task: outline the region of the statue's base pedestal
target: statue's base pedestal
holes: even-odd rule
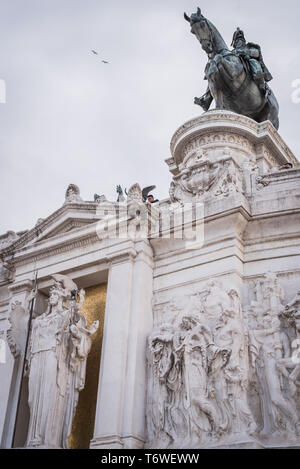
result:
[[[96,414],[91,449],[142,449],[147,438],[146,449],[195,449],[300,448],[291,424],[296,412],[285,408],[288,400],[294,410],[299,402],[289,390],[289,383],[281,381],[276,362],[272,361],[274,350],[282,350],[281,337],[264,331],[267,314],[278,316],[295,298],[300,284],[300,183],[299,163],[270,122],[259,123],[228,111],[211,111],[186,123],[177,130],[171,142],[172,157],[166,160],[173,177],[171,199],[159,202],[159,236],[138,240],[100,237],[95,225],[102,204],[103,214],[109,203],[76,202],[65,205],[18,241],[15,257],[17,280],[0,292],[2,311],[10,318],[10,307],[18,301],[23,304],[32,288],[32,272],[38,268],[42,301],[53,274],[68,272],[85,287],[108,281]],[[19,387],[14,385],[21,374],[21,364],[11,360],[0,368],[0,379],[6,390],[7,402],[0,410],[0,420],[5,421],[2,446],[9,449],[12,445]],[[172,362],[181,365],[165,379],[170,368],[163,363],[160,382],[153,383],[156,362],[149,358],[149,337],[163,325],[169,348],[164,358],[180,352]],[[195,328],[195,339],[189,338],[179,319],[190,314],[200,320],[204,333]],[[226,366],[217,363],[218,353],[210,359],[216,359],[214,368],[206,360],[209,343],[225,351]],[[181,234],[197,225],[200,230],[204,225],[203,236],[197,244],[189,243]],[[172,347],[172,340],[177,332],[188,354],[196,350],[198,355],[190,360],[183,358],[185,350]],[[252,421],[268,433],[268,439],[250,431]],[[273,429],[291,428],[283,437],[274,438]],[[195,373],[181,375],[187,363]],[[293,164],[293,169],[278,169],[287,162]],[[193,212],[194,204],[188,202],[198,202],[201,210]],[[217,432],[214,422],[224,417]],[[187,406],[186,395],[193,396]],[[186,213],[180,210],[185,206],[190,209]],[[151,429],[146,430],[146,416]],[[229,363],[228,374],[222,371]],[[194,347],[193,340],[201,345]]]
[[[173,176],[170,191],[170,200],[161,203],[161,227],[166,226],[165,220],[174,216],[174,233],[184,233],[190,218],[178,214],[190,206],[200,207],[199,217],[192,220],[196,229],[204,227],[201,243],[190,249],[179,237],[150,239],[154,250],[154,329],[148,341],[150,375],[148,385],[149,396],[147,413],[151,440],[146,448],[187,449],[298,448],[295,417],[297,401],[289,390],[288,382],[282,382],[281,372],[273,355],[275,350],[284,350],[284,341],[293,341],[295,331],[289,330],[289,337],[283,336],[288,327],[283,324],[280,314],[297,293],[300,279],[299,265],[300,175],[299,163],[270,121],[260,123],[232,112],[215,110],[187,122],[176,131],[171,142],[171,157],[166,161]],[[223,368],[206,363],[208,346],[204,333],[199,334],[200,326],[210,334],[210,344],[232,353]],[[178,368],[172,367],[163,354],[173,356]],[[170,375],[161,377],[160,370],[165,370],[171,367]],[[252,430],[264,428],[267,437]],[[162,358],[155,354],[160,345],[163,351]],[[182,347],[178,357],[178,336]],[[278,330],[272,332],[275,323]]]

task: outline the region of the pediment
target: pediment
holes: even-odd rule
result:
[[[81,203],[68,203],[64,205],[45,219],[40,219],[34,227],[15,239],[7,246],[2,251],[5,257],[5,253],[10,254],[14,251],[18,251],[39,244],[43,243],[56,238],[59,240],[60,238],[78,230],[95,222],[100,218],[97,215],[97,204],[93,202],[83,202]]]
[[[38,242],[46,240],[61,235],[68,233],[84,226],[93,222],[95,220],[90,220],[74,218],[69,218],[64,221],[53,228],[52,231],[48,232],[44,236],[40,237],[39,236]]]

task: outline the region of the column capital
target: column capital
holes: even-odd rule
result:
[[[113,252],[111,253],[106,256],[107,262],[111,265],[119,264],[129,262],[133,262],[134,259],[137,255],[137,251],[133,248],[127,248],[129,249]]]

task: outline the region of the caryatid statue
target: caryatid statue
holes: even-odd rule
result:
[[[199,104],[207,112],[213,100],[215,100],[216,108],[232,111],[246,116],[258,122],[271,121],[275,128],[279,129],[279,121],[278,117],[279,107],[275,95],[266,83],[273,78],[263,62],[260,46],[253,43],[246,43],[244,33],[238,28],[234,35],[232,44],[235,50],[230,51],[221,35],[214,25],[202,15],[200,8],[189,17],[185,12],[184,17],[190,23],[191,31],[198,39],[203,49],[208,54],[208,62],[205,69],[205,78],[208,82],[207,92],[201,97],[195,99],[195,104]]]
[[[91,347],[91,337],[98,328],[99,324],[97,320],[88,328],[84,314],[80,310],[84,300],[85,290],[78,291],[76,284],[66,276],[58,275],[55,277],[55,285],[51,288],[49,302],[46,312],[33,319],[28,352],[29,380],[29,397],[30,419],[26,447],[45,448],[68,448],[68,438],[70,434],[80,391],[84,388],[87,357]]]

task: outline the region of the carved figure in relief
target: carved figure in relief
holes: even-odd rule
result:
[[[148,363],[151,364],[151,379],[148,393],[147,412],[147,418],[148,438],[151,442],[151,446],[160,447],[166,447],[179,436],[185,437],[188,427],[181,403],[180,394],[182,391],[182,381],[180,364],[176,359],[173,346],[174,330],[172,326],[164,323],[160,328],[151,335],[148,340]]]
[[[260,432],[261,436],[267,436],[273,433],[280,433],[287,430],[294,431],[298,420],[295,406],[289,400],[285,399],[282,393],[282,384],[279,371],[278,362],[278,352],[281,353],[282,345],[280,341],[279,320],[274,319],[270,314],[263,319],[263,329],[250,331],[250,337],[252,345],[252,362],[256,369],[259,383],[259,389],[261,400],[261,404],[263,419],[263,426]]]
[[[232,300],[232,308],[224,311],[216,328],[215,338],[218,345],[222,347],[226,347],[231,350],[230,360],[223,372],[222,380],[218,380],[219,385],[222,389],[222,404],[227,412],[229,424],[229,431],[236,433],[246,433],[250,435],[254,433],[257,427],[248,404],[247,391],[249,379],[248,374],[249,366],[247,354],[248,346],[247,335],[242,322],[241,315],[240,299],[236,291],[232,289],[228,294]]]
[[[233,161],[226,161],[224,164],[225,175],[221,178],[217,185],[217,189],[215,192],[215,196],[223,195],[225,197],[238,192],[243,193],[242,184],[243,184],[242,173],[240,169],[234,165]]]
[[[267,272],[262,280],[256,281],[254,289],[257,301],[252,302],[252,319],[255,310],[255,321],[250,319],[251,330],[249,331],[251,364],[255,370],[262,417],[260,428],[260,435],[264,437],[283,434],[290,432],[295,435],[299,429],[296,405],[291,392],[289,397],[286,393],[285,380],[289,378],[289,374],[286,369],[287,361],[285,357],[289,354],[289,339],[282,329],[279,317],[283,307],[284,291],[275,273]]]
[[[165,447],[195,447],[210,445],[238,433],[244,437],[252,435],[257,428],[248,405],[247,395],[249,363],[247,353],[248,341],[241,318],[241,307],[239,295],[235,290],[226,291],[219,280],[214,279],[207,282],[203,289],[189,296],[176,299],[179,309],[173,307],[174,300],[169,303],[169,315],[165,306],[164,310],[170,325],[164,325],[154,331],[149,340],[152,345],[148,358],[150,385],[148,389],[148,401],[147,412],[149,447],[157,447],[158,443]]]
[[[161,447],[186,448],[211,447],[239,441],[268,440],[274,438],[279,441],[287,437],[297,440],[300,428],[297,403],[299,387],[299,353],[292,353],[293,345],[300,337],[300,293],[284,308],[283,303],[285,295],[276,273],[269,272],[254,282],[255,301],[252,301],[244,322],[239,293],[234,289],[225,289],[219,279],[210,279],[202,289],[188,296],[173,300],[163,308],[170,325],[163,327],[168,331],[164,354],[158,356],[154,366],[153,352],[149,365],[150,380],[159,375],[156,370],[158,365],[160,370],[160,384],[163,388],[148,388],[150,395],[147,399],[160,406],[161,411],[155,429],[150,417],[154,415],[149,405],[147,412],[150,424],[148,431],[153,436],[152,441],[163,442]],[[161,334],[159,329],[153,336]]]
[[[279,282],[276,274],[272,272],[267,272],[264,277],[263,287],[263,297],[264,305],[266,309],[272,311],[274,315],[279,314],[282,308],[283,302],[285,295],[283,287],[281,286]]]
[[[205,320],[211,329],[213,331],[215,327],[223,313],[223,312],[231,309],[231,300],[227,293],[222,287],[222,283],[217,279],[212,279],[207,282],[205,286],[201,291],[197,293],[196,298],[198,297],[199,305],[199,309],[203,316],[205,316]]]
[[[205,325],[201,324],[197,317],[187,316],[182,319],[179,334],[175,335],[174,341],[175,351],[178,361],[182,360],[185,392],[185,399],[184,406],[189,411],[190,423],[189,434],[194,438],[199,439],[201,431],[205,431],[221,433],[223,429],[222,424],[222,417],[217,407],[210,398],[210,377],[226,365],[230,356],[230,350],[226,349],[221,349],[214,344],[212,335],[209,329]]]
[[[193,194],[187,190],[184,186],[184,179],[188,178],[187,174],[182,174],[181,178],[171,182],[169,192],[170,199],[172,203],[181,202],[192,202],[193,198]]]
[[[290,341],[292,346],[288,348],[289,353],[285,353],[284,358],[280,362],[286,371],[285,375],[288,379],[290,391],[292,396],[296,398],[297,392],[300,388],[300,359],[299,355],[300,343],[300,290],[293,299],[285,307],[281,314],[281,316],[286,323],[290,326],[291,332]]]
[[[171,202],[181,201],[182,202],[187,202],[205,200],[211,197],[226,197],[236,193],[243,193],[243,174],[241,169],[234,163],[232,159],[226,159],[228,155],[226,154],[224,159],[218,161],[213,163],[203,157],[199,159],[194,153],[189,159],[185,161],[185,168],[175,177],[171,183],[169,191]]]
[[[88,329],[86,319],[80,309],[84,300],[84,290],[80,291],[80,302],[76,302],[76,293],[72,292],[73,300],[68,285],[69,278],[65,277],[66,282],[61,278],[50,291],[49,305],[45,313],[38,316],[33,320],[30,339],[28,363],[29,367],[29,396],[30,420],[26,446],[40,448],[68,448],[68,441],[80,391],[84,388],[85,380],[86,361],[91,345],[91,335],[95,333],[99,325],[97,320]]]

